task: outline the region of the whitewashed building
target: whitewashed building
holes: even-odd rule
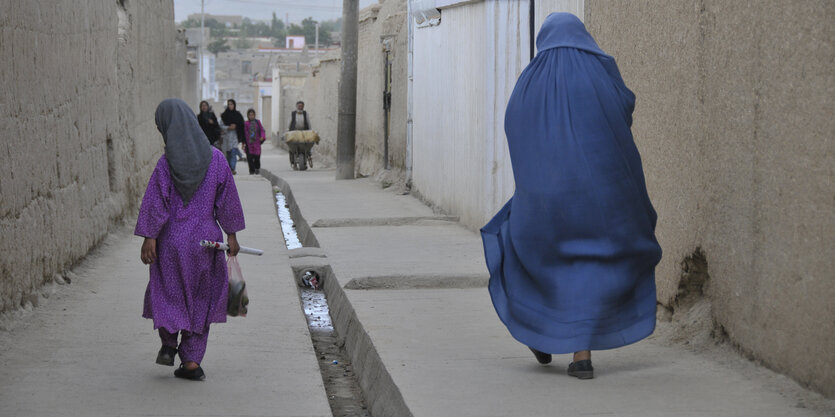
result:
[[[215,75],[216,56],[211,53],[205,53],[202,57],[202,72],[201,77],[202,81],[201,86],[201,99],[209,101],[218,102],[219,100],[219,95],[218,86]]]
[[[411,1],[412,46],[410,102],[411,116],[410,149],[412,189],[423,199],[449,213],[460,216],[463,223],[472,229],[483,226],[514,192],[514,184],[503,124],[505,107],[518,77],[531,58],[531,44],[540,25],[551,12],[568,11],[583,19],[583,0],[518,1],[496,0],[465,1],[443,0]]]

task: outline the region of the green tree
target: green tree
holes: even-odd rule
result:
[[[320,24],[320,32],[324,31],[331,32],[337,32],[341,31],[342,19],[338,18],[339,19],[325,21]]]
[[[187,28],[191,28],[200,27],[200,21],[196,19],[189,19],[181,23],[182,27]]]
[[[274,11],[272,14],[272,19],[270,24],[271,34],[270,36],[275,37],[282,37],[286,35],[284,22],[278,19],[276,14]]]
[[[240,37],[234,41],[234,44],[235,48],[240,49],[248,49],[252,47],[252,42],[250,41],[245,37],[242,36]]]
[[[243,36],[249,37],[256,36],[257,26],[248,18],[243,18],[239,33]]]
[[[219,22],[213,18],[209,18],[204,20],[204,26],[210,28],[210,36],[217,38],[229,36],[232,35],[228,28],[224,24]],[[200,19],[189,19],[182,23],[182,27],[187,28],[200,28]]]
[[[306,43],[310,46],[314,45],[316,38],[316,21],[311,18],[313,17],[308,17],[301,22],[301,25],[294,24],[290,24],[286,34],[291,35],[304,35]],[[329,30],[323,30],[324,25],[320,25],[319,36],[319,46],[325,46],[330,45],[331,41],[331,35]]]
[[[254,22],[246,17],[242,22],[241,28],[239,32],[239,36],[246,37],[272,37],[273,35],[272,26],[266,22]]]
[[[272,37],[272,31],[270,25],[265,22],[259,22],[253,25],[253,30],[255,35],[259,37]]]
[[[276,14],[277,13],[273,12],[271,21],[270,26],[270,32],[269,36],[273,39],[273,45],[277,47],[284,47],[286,38],[286,29],[283,21],[277,18]]]
[[[228,51],[231,49],[227,42],[226,38],[220,38],[208,44],[207,49],[212,53],[216,55],[219,53]]]

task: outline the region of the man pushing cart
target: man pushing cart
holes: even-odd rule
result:
[[[317,133],[311,129],[307,112],[304,109],[304,102],[300,101],[296,103],[296,111],[291,112],[289,131],[285,135],[285,141],[288,145],[290,162],[294,170],[306,170],[308,165],[313,168],[312,153],[312,147],[320,141],[319,137]]]
[[[285,141],[288,145],[290,157],[290,162],[294,170],[306,170],[308,166],[313,167],[312,154],[311,150],[314,145],[318,143],[320,139],[316,131],[309,130],[288,131],[285,135]]]

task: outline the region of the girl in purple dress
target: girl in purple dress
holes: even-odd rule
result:
[[[150,280],[145,294],[143,317],[152,319],[162,341],[156,363],[173,366],[175,356],[179,353],[181,365],[175,372],[176,377],[203,381],[205,374],[200,364],[205,353],[210,324],[226,322],[228,279],[224,252],[202,247],[198,243],[203,239],[222,241],[224,231],[227,235],[230,255],[235,256],[240,250],[235,233],[245,228],[242,208],[230,168],[223,153],[211,146],[186,103],[178,99],[166,99],[157,108],[155,118],[165,144],[165,153],[158,161],[143,198],[134,234],[145,238],[141,250],[141,261],[150,266]]]
[[[265,140],[265,132],[260,120],[256,119],[256,113],[254,109],[247,110],[247,120],[244,127],[245,135],[245,147],[249,168],[250,175],[255,175],[260,173],[260,167],[261,145]]]

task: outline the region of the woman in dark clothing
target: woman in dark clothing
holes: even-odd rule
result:
[[[227,102],[227,108],[221,115],[222,121],[229,131],[235,131],[237,135],[238,143],[245,143],[244,119],[241,113],[236,108],[236,101],[230,98]],[[236,158],[235,151],[238,149],[236,144],[235,148],[229,149],[226,145],[223,149],[227,149],[227,158]],[[232,166],[231,161],[229,166]]]
[[[215,145],[220,137],[220,130],[216,116],[209,105],[208,101],[200,101],[200,111],[197,116],[199,124],[201,128],[211,144]]]

